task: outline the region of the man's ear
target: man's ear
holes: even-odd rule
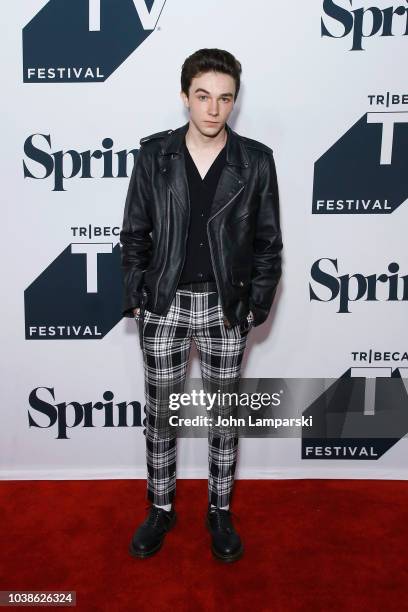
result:
[[[184,91],[180,91],[180,96],[184,105],[188,110],[189,108],[189,103],[188,98],[185,93]]]

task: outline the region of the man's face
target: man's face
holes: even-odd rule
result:
[[[190,86],[188,98],[182,91],[181,96],[185,105],[190,111],[190,120],[201,134],[210,137],[216,136],[223,128],[234,106],[235,82],[232,76],[222,73],[212,71],[203,73],[193,78]]]

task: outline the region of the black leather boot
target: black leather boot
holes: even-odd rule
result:
[[[219,508],[212,508],[209,503],[207,514],[207,525],[212,537],[212,544],[211,549],[213,554],[216,558],[226,562],[235,561],[241,557],[244,549],[240,538],[233,526],[231,518],[231,512],[228,510],[223,510]]]
[[[176,519],[176,514],[173,508],[169,511],[157,507],[152,504],[150,507],[148,516],[144,522],[137,529],[133,536],[129,546],[129,551],[132,556],[140,558],[144,558],[152,555],[160,549],[163,543],[166,533],[174,526]]]

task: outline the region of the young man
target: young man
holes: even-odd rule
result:
[[[144,362],[146,407],[147,496],[151,503],[147,518],[134,534],[129,549],[132,555],[143,558],[159,550],[167,532],[175,523],[176,514],[172,506],[176,484],[176,437],[169,425],[169,393],[183,391],[192,338],[198,350],[204,388],[232,390],[239,380],[241,363],[249,331],[267,319],[281,274],[281,240],[277,181],[272,151],[267,145],[236,134],[227,123],[240,89],[241,64],[227,50],[201,49],[186,59],[181,71],[181,98],[189,113],[189,123],[174,130],[166,130],[141,139],[141,146],[130,180],[120,237],[124,280],[123,316],[136,317]],[[208,427],[209,463],[207,525],[211,534],[213,555],[224,561],[234,561],[243,554],[242,541],[233,526],[229,507],[237,457],[238,439],[234,427]],[[217,408],[221,416],[228,413],[223,405]]]

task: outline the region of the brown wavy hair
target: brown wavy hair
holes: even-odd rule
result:
[[[214,71],[231,75],[234,79],[236,87],[234,102],[237,98],[240,87],[240,77],[242,70],[241,63],[228,51],[215,48],[204,48],[194,52],[191,56],[187,57],[182,66],[181,75],[181,88],[188,98],[190,85],[193,78],[204,72]]]

